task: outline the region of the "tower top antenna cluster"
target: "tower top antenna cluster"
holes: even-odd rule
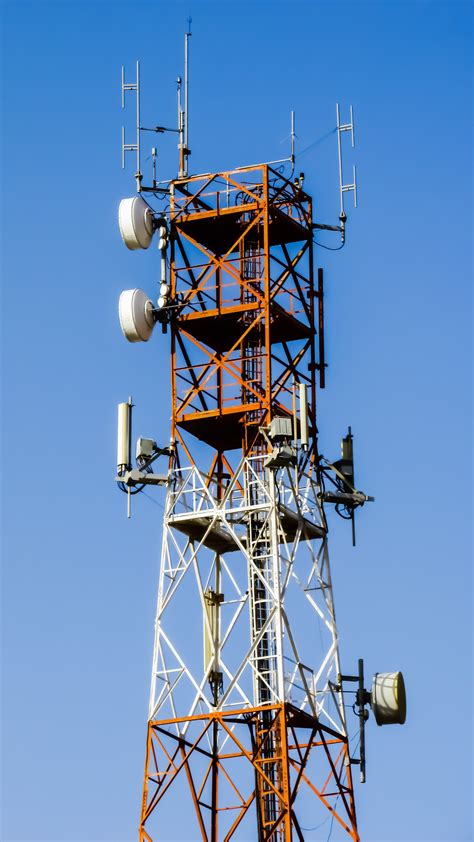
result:
[[[140,61],[136,62],[135,80],[131,82],[125,82],[125,67],[122,65],[122,83],[121,87],[122,103],[122,109],[125,109],[127,91],[135,95],[135,111],[136,115],[135,138],[133,142],[127,142],[125,129],[122,125],[122,168],[125,168],[126,153],[131,152],[136,154],[136,171],[135,175],[137,192],[153,191],[169,184],[174,178],[157,180],[157,148],[152,146],[152,179],[149,185],[144,184],[144,177],[141,164],[141,137],[143,132],[160,134],[173,133],[178,135],[178,163],[177,179],[186,179],[189,175],[189,157],[191,153],[189,142],[189,120],[190,108],[189,104],[190,72],[190,43],[192,18],[188,17],[187,22],[188,26],[184,36],[184,80],[179,74],[176,79],[177,89],[177,127],[172,127],[160,125],[148,127],[141,125],[141,98]],[[290,163],[292,168],[288,178],[293,178],[296,156],[295,111],[290,112],[290,131],[291,145],[290,154],[286,157],[266,162],[272,166],[281,164]]]
[[[156,167],[157,151],[156,147],[152,147],[152,182],[146,188],[143,184],[143,173],[141,167],[141,136],[144,131],[158,134],[173,133],[178,135],[178,147],[179,161],[178,178],[186,178],[188,174],[189,158],[190,153],[189,142],[189,41],[191,37],[191,27],[192,17],[187,20],[188,28],[184,36],[184,104],[182,92],[183,81],[180,75],[177,79],[177,127],[158,126],[148,127],[141,125],[140,61],[136,61],[136,77],[134,82],[125,82],[125,69],[122,65],[122,109],[125,109],[125,96],[128,91],[135,95],[136,109],[136,134],[134,143],[125,142],[125,127],[122,125],[122,168],[125,168],[125,157],[127,152],[136,152],[136,171],[135,175],[137,192],[141,192],[145,190],[155,190],[160,184],[169,182],[158,182],[156,178]]]

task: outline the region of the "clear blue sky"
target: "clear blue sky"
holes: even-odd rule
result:
[[[347,423],[355,430],[358,484],[377,498],[359,517],[358,546],[353,551],[345,524],[333,525],[331,552],[344,669],[350,672],[363,654],[368,673],[402,668],[408,686],[409,710],[406,728],[367,728],[368,782],[355,793],[363,841],[472,840],[470,813],[471,723],[470,422],[471,55],[471,6],[460,2],[141,2],[3,2],[3,467],[3,842],[123,842],[135,839],[140,802],[162,511],[146,499],[139,499],[130,523],[114,483],[116,403],[134,394],[138,432],[163,440],[168,436],[168,346],[160,334],[144,347],[128,346],[118,329],[117,300],[123,287],[153,288],[153,256],[125,252],[115,216],[120,198],[134,193],[132,161],[125,175],[120,168],[120,66],[142,59],[145,121],[166,124],[175,119],[175,76],[182,71],[182,36],[188,14],[193,18],[191,116],[192,170],[209,171],[275,158],[286,152],[290,109],[296,109],[298,145],[302,149],[334,128],[334,102],[354,106],[358,146],[345,157],[358,166],[360,208],[349,212],[347,247],[341,252],[316,255],[327,276],[328,387],[320,402],[321,447],[334,456]],[[299,160],[322,221],[335,222],[338,207],[336,141],[331,135]],[[170,141],[161,144],[161,175],[175,174],[175,155]],[[327,824],[315,838],[327,839]]]

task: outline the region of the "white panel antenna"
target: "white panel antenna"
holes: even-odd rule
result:
[[[119,475],[123,473],[131,467],[131,437],[132,399],[131,396],[127,402],[118,403],[117,451],[117,471]]]

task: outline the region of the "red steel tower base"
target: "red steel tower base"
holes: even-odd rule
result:
[[[298,799],[304,798],[308,805],[311,799],[324,806],[354,842],[358,840],[347,739],[290,705],[276,705],[271,707],[248,709],[227,713],[217,711],[213,714],[181,720],[166,720],[149,723],[140,834],[140,842],[169,838],[169,830],[160,835],[158,815],[156,822],[156,834],[151,835],[154,815],[165,796],[185,812],[194,807],[195,819],[190,838],[210,841],[255,838],[260,841],[306,839],[298,820]],[[228,737],[226,749],[215,755],[212,750],[212,734],[216,727]],[[264,805],[258,800],[273,792],[276,809],[271,821],[265,817]],[[280,751],[269,759],[265,757],[265,744],[271,732],[275,743]],[[270,715],[270,727],[262,732],[259,726],[261,714],[264,710]],[[269,766],[277,769],[276,779],[268,774]],[[319,788],[313,782],[326,776]]]

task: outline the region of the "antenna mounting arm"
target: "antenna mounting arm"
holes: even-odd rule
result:
[[[165,485],[168,481],[168,474],[160,474],[148,473],[137,469],[133,469],[128,471],[122,476],[117,476],[115,480],[128,488],[133,487],[147,485]]]
[[[171,128],[167,127],[159,126],[157,126],[152,128],[144,127],[140,127],[140,131],[146,131],[158,133],[172,132],[176,133],[180,133],[180,129]]]
[[[337,232],[341,232],[345,229],[341,226],[335,226],[319,223],[313,223],[313,229],[327,230]]]

